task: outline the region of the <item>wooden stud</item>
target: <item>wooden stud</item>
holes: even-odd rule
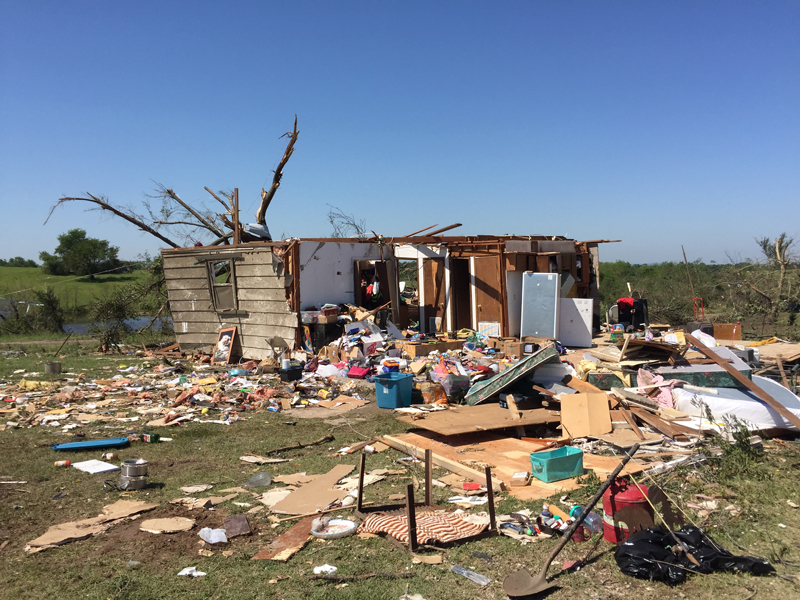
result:
[[[238,187],[234,189],[234,199],[233,222],[234,226],[233,239],[233,245],[237,247],[240,243],[239,214],[239,206]]]
[[[432,505],[432,465],[433,467],[432,452],[430,449],[425,449],[425,504],[429,506]]]
[[[619,411],[631,427],[633,431],[640,440],[644,441],[645,438],[643,433],[636,423],[630,410],[626,409],[618,409]]]
[[[781,377],[783,386],[792,391],[786,375],[781,358],[777,356],[776,360],[777,364]]]
[[[485,468],[485,477],[487,484],[487,494],[490,523],[489,527],[490,531],[496,531],[495,510],[492,482],[491,468],[487,465]]]
[[[362,453],[360,456],[360,464],[357,496],[356,509],[359,513],[361,511],[363,504],[363,484],[364,480],[365,468],[366,454]]]
[[[508,408],[511,414],[512,420],[519,421],[521,418],[518,407],[517,408],[516,402],[512,394],[506,394],[506,400]]]
[[[624,358],[624,356],[631,338],[632,336],[630,337],[626,335],[624,336],[625,340],[624,342],[617,361],[618,363],[622,361]]]
[[[408,484],[406,487],[406,508],[408,531],[408,537],[409,551],[414,552],[417,548],[416,521],[414,499],[414,493],[413,484]]]

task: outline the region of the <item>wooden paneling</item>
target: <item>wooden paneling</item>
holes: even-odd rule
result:
[[[165,267],[165,273],[169,273],[170,277],[177,279],[196,279],[200,280],[206,278],[208,271],[204,263],[203,265],[184,267],[174,267],[176,266]]]
[[[251,301],[287,301],[286,291],[283,287],[271,289],[253,289],[239,286],[238,291],[238,297],[240,302]]]
[[[502,328],[503,317],[501,303],[501,290],[500,273],[497,256],[488,257],[474,257],[475,298],[477,319],[478,322],[499,322]]]
[[[443,319],[442,328],[446,329],[447,325],[444,321],[445,315],[445,271],[443,258],[425,258],[423,261],[423,293],[422,304],[424,307],[424,317],[425,321],[423,331],[430,331],[433,329],[429,327],[429,318],[440,317]]]
[[[271,249],[252,251],[221,252],[217,254],[199,254],[194,252],[190,255],[165,253],[165,274],[177,341],[183,350],[195,350],[212,351],[221,326],[236,326],[243,355],[249,358],[264,358],[270,354],[267,339],[278,337],[286,341],[290,347],[293,343],[298,322],[297,315],[289,309],[286,296],[285,278],[277,276],[273,267]],[[239,308],[246,316],[216,312],[210,295],[206,261],[234,259],[234,272]]]
[[[177,301],[190,301],[192,300],[211,303],[211,300],[208,289],[179,290],[171,289],[168,281],[168,295],[170,302]]]
[[[281,314],[265,313],[249,313],[247,317],[243,317],[221,313],[205,311],[190,311],[186,312],[173,312],[174,321],[187,322],[191,328],[195,325],[206,324],[217,326],[222,322],[232,325],[238,325],[238,324],[254,326],[262,325],[290,327],[297,325],[297,316],[293,313],[285,312]]]
[[[176,290],[205,290],[208,294],[208,279],[206,278],[201,279],[197,278],[177,279],[169,279],[173,275],[169,272],[165,270],[165,275],[167,278],[167,288],[169,291]]]

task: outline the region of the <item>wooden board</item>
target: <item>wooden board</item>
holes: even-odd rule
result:
[[[491,466],[493,475],[505,481],[510,481],[515,472],[531,470],[530,455],[540,445],[489,433],[484,433],[444,437],[430,432],[420,431],[394,435],[392,438],[410,446],[422,449],[431,449],[434,455],[464,466],[477,472],[487,465]],[[570,491],[581,487],[574,478],[549,484],[532,478],[530,486],[510,488],[509,492],[513,497],[525,500],[531,500],[549,497],[563,490]],[[584,469],[593,469],[601,480],[606,478],[619,462],[614,457],[602,457],[584,454]],[[638,473],[643,470],[643,466],[631,460],[621,474]]]
[[[564,394],[561,398],[561,420],[563,433],[573,439],[594,435],[609,433],[612,429],[609,407],[608,397],[604,392],[587,394]]]
[[[443,435],[453,435],[531,425],[550,423],[558,423],[561,419],[558,412],[542,408],[519,410],[519,419],[514,419],[508,409],[500,407],[498,403],[485,403],[473,406],[461,406],[445,411],[438,411],[425,414],[423,419],[414,419],[411,415],[400,416],[397,420]]]
[[[274,540],[266,547],[252,557],[251,560],[272,560],[284,562],[301,549],[308,542],[314,517],[306,517]]]
[[[332,489],[334,485],[341,479],[349,474],[356,466],[341,464],[336,466],[327,473],[318,477],[289,495],[279,502],[271,507],[271,512],[293,515],[299,515],[311,513],[327,508],[331,503],[344,497],[349,493],[345,490]]]

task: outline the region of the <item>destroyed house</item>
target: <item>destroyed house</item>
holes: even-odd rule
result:
[[[265,359],[277,347],[301,348],[310,346],[303,313],[326,304],[351,304],[369,309],[390,302],[390,318],[401,330],[418,321],[421,332],[452,331],[468,328],[499,336],[519,337],[523,272],[559,273],[562,295],[594,300],[595,323],[598,310],[598,244],[609,240],[577,241],[557,236],[422,236],[398,238],[317,238],[163,250],[164,269],[176,338],[182,351],[211,351],[220,329],[236,326],[242,356]],[[416,296],[401,293],[401,289],[416,287]]]

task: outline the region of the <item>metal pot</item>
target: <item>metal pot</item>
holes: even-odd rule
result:
[[[145,488],[147,484],[148,477],[147,475],[135,477],[129,477],[123,475],[120,479],[119,490],[136,490]]]
[[[60,374],[62,371],[62,363],[58,361],[51,361],[44,364],[46,374]]]
[[[130,459],[122,462],[121,467],[121,475],[124,477],[139,477],[148,475],[148,462],[143,459]]]

